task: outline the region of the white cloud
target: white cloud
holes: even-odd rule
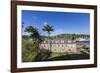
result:
[[[44,25],[44,26],[48,24],[45,20]]]

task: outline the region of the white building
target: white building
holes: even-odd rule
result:
[[[69,40],[66,40],[62,39],[64,40],[60,39],[58,40],[53,40],[49,41],[51,40],[45,41],[44,40],[40,46],[41,50],[42,48],[45,49],[50,50],[52,52],[77,52],[77,48],[76,43]]]

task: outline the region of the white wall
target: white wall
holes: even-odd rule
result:
[[[10,73],[10,0],[0,0],[0,73]],[[61,73],[88,73],[86,72],[91,73],[99,73],[100,71],[100,64],[99,66],[100,62],[100,52],[99,54],[100,50],[100,45],[98,44],[99,45],[98,48],[98,57],[99,55],[98,60],[98,67],[96,68],[77,69],[62,70],[49,71],[35,72],[33,73],[58,73],[56,72]],[[99,5],[100,1],[98,0],[32,0],[35,1],[43,1],[48,2],[46,1],[50,2],[54,2],[65,3],[80,4],[96,5],[98,5],[99,7],[98,11],[99,15],[98,13],[98,18],[99,20],[100,18],[100,5]],[[98,31],[100,31],[100,25],[98,25]],[[98,37],[100,37],[100,33],[98,33]],[[99,40],[98,43],[100,43],[100,38],[97,39]],[[100,19],[98,22],[98,24],[100,24]]]

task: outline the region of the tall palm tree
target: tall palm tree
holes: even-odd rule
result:
[[[50,36],[51,32],[55,31],[54,30],[53,27],[47,24],[43,27],[43,29],[42,30],[46,32],[47,32],[48,36],[48,41],[50,45],[50,50],[51,52],[51,47]]]
[[[24,31],[29,33],[29,37],[32,39],[32,43],[28,43],[25,47],[27,49],[28,49],[26,53],[25,51],[26,55],[28,51],[28,55],[25,57],[31,61],[34,61],[37,54],[38,56],[38,54],[41,55],[40,52],[41,48],[40,50],[40,45],[42,41],[41,42],[41,37],[39,32],[38,29],[34,28],[36,27],[31,26],[27,26]]]
[[[25,30],[25,32],[29,32],[30,34],[31,39],[32,37],[33,43],[38,44],[40,43],[41,37],[37,29],[32,26],[28,26]]]

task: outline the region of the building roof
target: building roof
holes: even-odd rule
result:
[[[43,41],[44,44],[49,43],[56,44],[60,44],[69,43],[73,43],[76,42],[71,40],[65,39],[59,39],[47,40],[47,39]]]

